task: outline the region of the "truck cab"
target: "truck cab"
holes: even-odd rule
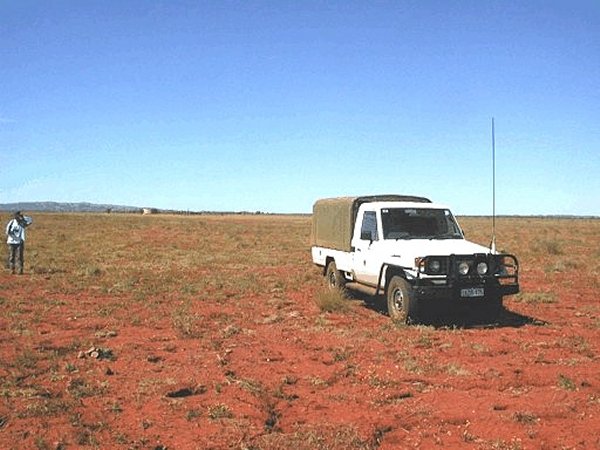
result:
[[[468,241],[449,208],[422,197],[392,196],[350,197],[317,201],[313,210],[313,262],[322,267],[330,287],[355,289],[375,295],[385,294],[389,313],[392,319],[409,322],[418,320],[418,316],[439,305],[473,304],[481,306],[493,317],[501,310],[503,296],[518,293],[518,262],[514,255],[497,253],[484,246]]]

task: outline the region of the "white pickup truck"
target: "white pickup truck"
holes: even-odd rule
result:
[[[466,240],[463,232],[448,208],[422,197],[395,195],[332,198],[319,200],[314,204],[311,241],[313,262],[322,268],[329,287],[356,289],[371,295],[385,294],[389,315],[393,320],[410,323],[418,320],[420,315],[444,304],[448,307],[463,305],[479,309],[492,319],[501,311],[503,296],[519,292],[517,257],[509,254],[500,254],[488,248]]]

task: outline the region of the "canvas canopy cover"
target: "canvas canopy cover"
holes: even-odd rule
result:
[[[328,198],[316,201],[313,207],[311,241],[311,245],[345,251],[351,251],[351,241],[357,213],[361,204],[371,202],[381,202],[381,201],[430,203],[429,199],[422,197],[402,195],[375,195],[373,196],[347,197]]]

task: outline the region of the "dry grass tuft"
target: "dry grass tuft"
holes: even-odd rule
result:
[[[578,388],[577,387],[574,381],[570,378],[562,374],[559,374],[557,383],[559,387],[565,390],[572,391],[576,390]]]
[[[190,339],[201,338],[203,334],[199,323],[200,319],[197,314],[191,313],[190,302],[184,302],[183,304],[175,308],[172,313],[171,316],[173,328],[177,331],[180,337]]]
[[[342,313],[350,311],[350,304],[347,296],[344,291],[333,289],[323,288],[316,292],[314,299],[316,305],[319,307],[320,311],[330,313],[337,312]]]
[[[534,248],[537,252],[546,253],[551,255],[555,255],[555,256],[564,254],[563,246],[561,242],[557,239],[540,239],[533,242]]]
[[[558,302],[557,298],[557,294],[554,292],[522,292],[514,297],[514,301],[529,304],[552,304]]]
[[[227,405],[223,404],[216,404],[218,405],[213,405],[208,408],[208,416],[211,420],[215,420],[233,418],[234,416],[231,410]]]
[[[519,423],[526,425],[532,425],[538,423],[540,419],[539,418],[536,414],[529,412],[516,412],[513,416],[514,420]]]

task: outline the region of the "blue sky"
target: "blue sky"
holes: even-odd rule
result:
[[[600,215],[600,2],[595,0],[461,1],[254,1],[0,0],[0,203],[23,201],[81,201],[192,210],[309,212],[317,197],[385,193],[424,195],[451,206],[457,214],[492,214],[491,117],[496,123],[497,213]]]

